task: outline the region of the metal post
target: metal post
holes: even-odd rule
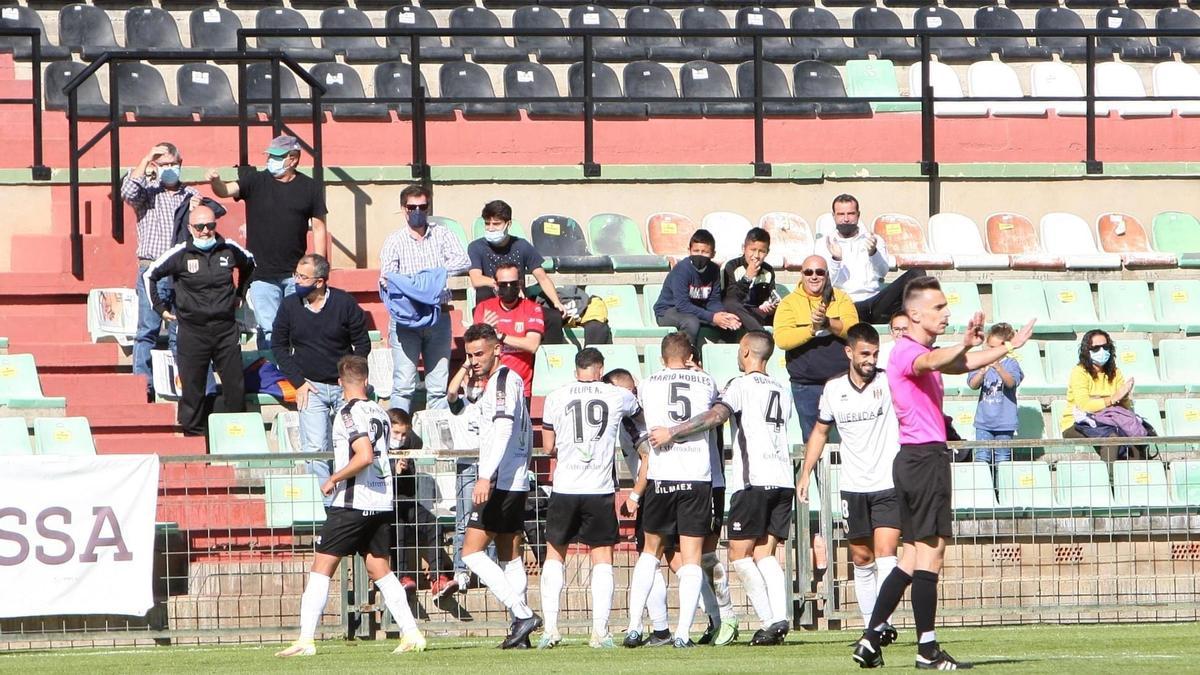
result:
[[[583,85],[584,107],[583,112],[584,134],[584,148],[583,173],[585,177],[601,177],[601,166],[595,162],[594,153],[594,106],[593,97],[594,93],[593,72],[594,65],[591,34],[584,34],[583,39],[584,54],[583,59]]]
[[[239,166],[247,166],[249,162],[248,133],[248,110],[247,69],[245,60],[239,59],[237,65],[238,80],[237,84],[238,90],[238,110]],[[246,39],[242,32],[243,29],[239,29],[237,38],[238,42],[238,52],[244,54],[246,50]]]
[[[32,180],[48,180],[52,177],[50,168],[44,164],[43,151],[42,84],[42,61],[40,41],[40,31],[32,37],[32,66],[33,70],[32,85],[32,106],[33,162],[31,168]]]
[[[934,92],[930,76],[930,40],[928,35],[922,34],[917,37],[921,50],[921,83],[922,147],[921,173],[928,177],[928,208],[930,217],[940,212],[940,185],[939,168],[936,158]]]
[[[283,132],[282,105],[280,100],[281,96],[280,69],[278,51],[273,51],[271,61],[270,60],[272,77],[271,88],[271,112],[273,135],[275,137],[280,136]],[[314,111],[315,116],[319,111]]]
[[[762,37],[756,34],[753,38],[754,97],[754,142],[755,146],[754,173],[755,177],[766,177],[772,175],[772,167],[765,159],[764,116],[763,89],[763,60]]]
[[[119,243],[123,243],[124,239],[123,219],[124,215],[124,203],[120,196],[120,127],[124,114],[120,112],[118,80],[118,63],[109,59],[109,78],[110,122],[111,126],[109,140],[110,146],[111,230],[113,239]]]
[[[80,229],[79,153],[77,89],[72,89],[68,94],[69,160],[70,224],[71,262],[72,275],[77,279],[82,280],[83,276],[83,258],[82,237]],[[114,200],[118,197],[114,194]]]
[[[1095,36],[1090,34],[1086,38],[1086,152],[1085,169],[1087,174],[1102,174],[1104,164],[1096,159],[1095,102]]]
[[[426,117],[425,103],[426,99],[426,92],[422,82],[420,67],[420,37],[414,34],[410,38],[410,92],[412,96],[412,155],[411,174],[413,178],[418,180],[425,184],[429,183],[429,168],[427,162]]]
[[[322,133],[324,117],[322,102],[324,93],[317,87],[310,87],[310,93],[312,121],[312,127],[311,136],[313,152],[313,177],[323,196],[325,188],[323,156],[323,137]],[[273,62],[278,64],[277,57]],[[278,97],[275,101],[278,105]]]

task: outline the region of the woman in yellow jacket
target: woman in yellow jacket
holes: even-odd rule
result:
[[[1070,374],[1067,393],[1067,408],[1060,421],[1064,438],[1085,438],[1074,427],[1075,409],[1088,413],[1095,413],[1108,407],[1118,405],[1128,408],[1132,407],[1131,393],[1134,385],[1133,378],[1126,380],[1115,364],[1115,346],[1107,332],[1097,329],[1086,332],[1082,339],[1079,351],[1079,361]],[[1107,463],[1116,459],[1117,446],[1096,448]]]

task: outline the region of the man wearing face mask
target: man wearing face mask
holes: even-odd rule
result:
[[[860,211],[857,199],[849,194],[840,194],[833,200],[832,209],[836,232],[817,240],[815,253],[825,258],[833,287],[844,290],[854,302],[860,320],[873,324],[886,324],[891,316],[901,311],[902,299],[905,286],[910,279],[926,276],[925,269],[911,268],[890,284],[882,283],[893,262],[886,249],[885,242],[873,233],[862,230],[859,223]]]
[[[295,293],[293,274],[298,260],[307,252],[307,235],[311,224],[314,252],[327,257],[326,205],[323,190],[312,178],[298,172],[301,148],[297,138],[284,135],[272,140],[266,151],[266,168],[262,171],[250,166],[239,167],[237,181],[225,183],[215,168],[207,173],[215,195],[221,198],[231,197],[246,203],[246,244],[255,254],[258,265],[249,290],[249,297],[258,327],[257,347],[261,352],[269,349],[274,321],[283,297]]]
[[[520,375],[524,383],[524,396],[527,402],[531,398],[534,367],[534,355],[542,343],[545,326],[542,308],[535,302],[522,296],[521,275],[516,265],[506,262],[500,264],[494,271],[497,295],[476,305],[473,317],[475,324],[486,323],[496,330],[501,346],[501,363]]]
[[[689,240],[689,257],[676,263],[664,281],[661,292],[654,306],[657,326],[674,327],[687,334],[693,345],[698,346],[700,329],[705,326],[718,330],[724,339],[731,341],[742,324],[736,315],[726,311],[721,299],[720,280],[720,270],[712,260],[716,240],[708,230],[698,229]]]
[[[178,421],[185,435],[205,435],[208,410],[205,404],[205,381],[210,363],[221,379],[225,412],[243,412],[245,408],[243,375],[239,334],[235,314],[245,296],[255,265],[254,256],[233,241],[216,234],[216,219],[212,210],[204,206],[191,208],[188,240],[169,249],[143,273],[142,283],[155,311],[166,321],[178,321],[177,365],[182,387],[178,410]],[[175,293],[173,305],[168,306],[158,292],[158,281],[165,278],[172,279]]]

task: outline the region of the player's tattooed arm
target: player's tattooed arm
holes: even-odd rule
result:
[[[657,427],[650,432],[650,440],[654,447],[661,447],[672,443],[680,439],[715,428],[723,424],[729,419],[731,412],[730,408],[719,401],[711,409],[669,429],[662,427]]]

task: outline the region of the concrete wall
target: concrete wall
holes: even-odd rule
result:
[[[0,202],[3,206],[0,210],[0,271],[9,271],[12,267],[12,237],[16,234],[37,234],[51,232],[51,220],[47,216],[51,210],[51,190],[46,187],[26,185],[0,185]]]

